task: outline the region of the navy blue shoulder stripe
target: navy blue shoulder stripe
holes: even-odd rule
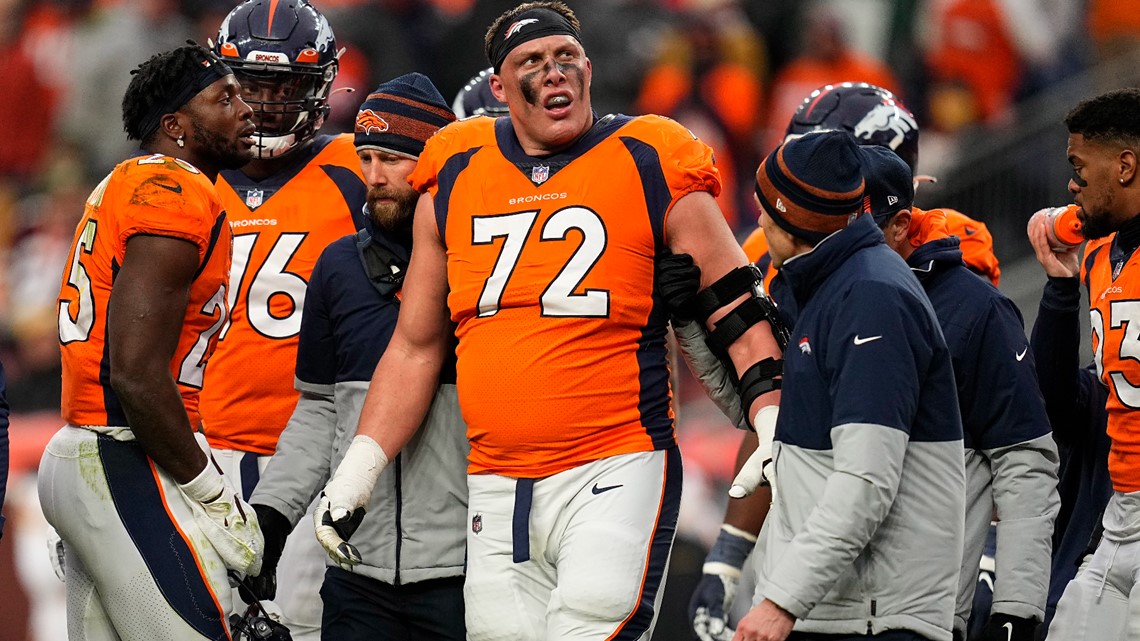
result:
[[[474,147],[462,153],[451,156],[444,164],[437,177],[438,192],[433,202],[434,206],[437,228],[441,241],[446,247],[446,227],[450,197],[455,184],[460,174],[466,169],[474,155],[480,151],[483,147]]]
[[[227,224],[227,214],[223,210],[218,216],[212,229],[208,246],[203,258],[198,268],[194,273],[193,280],[196,280],[209,262],[218,240],[223,229],[228,229]]]
[[[357,175],[349,169],[338,165],[326,164],[319,166],[338,189],[352,216],[355,230],[363,229],[365,224],[363,209],[366,201],[367,188]]]
[[[99,380],[103,393],[104,408],[107,414],[107,426],[129,426],[128,421],[121,403],[111,384],[110,359],[109,322],[105,321],[104,330],[104,347],[100,362]],[[111,269],[112,275],[112,288],[120,267],[116,259],[112,259]]]
[[[671,201],[671,195],[657,151],[654,147],[636,138],[624,136],[620,138],[632,157],[638,170],[657,250],[662,250],[664,242],[664,223],[665,215]]]
[[[1092,296],[1090,289],[1090,275],[1097,256],[1104,248],[1104,244],[1098,247],[1086,257],[1084,263],[1085,271],[1084,286],[1090,297]]]

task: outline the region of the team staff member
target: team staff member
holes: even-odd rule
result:
[[[469,119],[447,126],[429,141],[410,181],[423,192],[415,220],[415,242],[399,324],[373,378],[353,444],[327,488],[318,515],[329,552],[351,561],[355,554],[332,530],[354,510],[366,504],[378,474],[414,433],[426,411],[448,352],[453,320],[458,340],[457,385],[470,440],[468,562],[465,596],[468,634],[471,639],[648,638],[676,525],[681,469],[673,428],[665,344],[665,309],[653,297],[655,257],[666,248],[693,255],[707,287],[746,262],[714,201],[720,184],[709,148],[671,120],[654,117],[594,116],[590,100],[591,63],[581,46],[578,19],[562,2],[525,3],[501,15],[486,33],[486,53],[496,71],[489,80],[495,96],[509,104],[510,116]],[[746,396],[752,425],[772,420],[778,349],[767,322],[748,322],[726,349],[743,380],[763,381]],[[710,313],[714,320],[735,313],[736,293],[721,297]]]
[[[240,86],[229,68],[204,48],[187,46],[151,58],[136,70],[123,99],[123,123],[129,138],[141,141],[141,154],[117,165],[88,198],[62,282],[58,317],[63,369],[62,415],[67,424],[49,442],[40,465],[39,494],[45,516],[61,535],[66,551],[69,638],[76,639],[176,640],[228,638],[227,617],[232,608],[227,572],[257,573],[264,543],[253,511],[231,487],[195,436],[200,424],[198,401],[205,367],[228,315],[226,301],[232,236],[213,182],[219,170],[240,167],[250,159],[252,144],[251,108],[240,98]]]
[[[758,171],[756,192],[774,266],[780,270],[772,286],[777,305],[793,324],[784,366],[782,402],[798,411],[779,414],[772,453],[776,489],[766,528],[753,608],[738,624],[734,640],[835,639],[950,640],[961,556],[965,485],[961,424],[957,403],[951,356],[925,292],[900,258],[885,245],[883,235],[870,216],[861,215],[864,193],[861,155],[854,139],[844,131],[813,133],[780,146],[763,161]]]
[[[1135,116],[1140,110],[1140,90],[1133,88],[1111,91],[1080,103],[1065,119],[1069,133],[1067,155],[1075,173],[1067,185],[1080,209],[1077,213],[1086,242],[1083,260],[1077,261],[1077,247],[1057,252],[1056,259],[1045,266],[1051,277],[1081,277],[1088,291],[1092,318],[1094,360],[1098,377],[1107,391],[1107,432],[1111,440],[1107,466],[1114,490],[1103,515],[1103,535],[1095,553],[1064,591],[1048,634],[1050,640],[1102,639],[1108,641],[1140,638],[1140,586],[1136,579],[1140,564],[1140,417],[1135,409],[1140,406],[1140,364],[1136,360],[1134,311],[1140,298],[1140,266],[1135,252],[1140,243],[1140,125]],[[1045,230],[1038,226],[1036,244]]]
[[[267,565],[325,483],[351,443],[370,378],[392,335],[400,309],[399,290],[411,250],[412,218],[419,194],[406,182],[429,135],[455,119],[440,94],[427,77],[414,72],[382,84],[361,104],[354,141],[368,188],[366,229],[333,242],[320,256],[309,284],[299,342],[296,377],[300,400],[251,499],[267,534]],[[414,639],[465,639],[462,592],[468,493],[464,468],[468,448],[456,393],[454,358],[441,371],[440,385],[423,428],[382,474],[355,539],[365,562],[347,571],[330,562],[321,591],[323,608],[322,637],[329,640]]]
[[[917,167],[920,131],[914,116],[894,94],[878,86],[860,82],[845,82],[822,86],[806,96],[786,128],[785,141],[814,131],[839,130],[850,132],[862,145],[875,145],[890,149],[906,162],[912,175]],[[731,609],[742,568],[753,547],[771,501],[767,487],[761,487],[750,497],[729,501],[721,531],[706,559],[703,575],[690,601],[690,616],[696,633],[702,641],[726,640],[733,635],[726,615]],[[968,268],[997,285],[1001,273],[993,250],[992,238],[985,225],[953,210],[939,209],[951,226],[950,233],[959,236],[964,260]],[[758,227],[742,244],[746,256],[765,273],[765,287],[770,291],[775,274],[763,229]],[[758,446],[755,434],[744,434],[734,467],[738,473]],[[915,216],[922,212],[911,208]]]
[[[254,108],[255,159],[245,167],[221,172],[217,185],[234,234],[234,255],[229,296],[231,319],[222,331],[202,395],[201,407],[205,432],[216,458],[232,481],[248,500],[298,400],[292,381],[307,283],[321,251],[332,241],[354,232],[361,225],[365,191],[350,134],[334,136],[318,134],[329,110],[328,97],[337,74],[339,50],[328,20],[309,2],[281,3],[276,0],[247,0],[235,6],[220,26],[214,52],[230,64],[242,85],[243,97]],[[295,641],[317,639],[321,617],[319,591],[325,559],[307,521],[286,546],[278,572],[281,579],[276,601]]]
[[[965,267],[958,237],[951,235],[941,210],[912,210],[913,186],[910,169],[888,148],[870,146],[861,148],[870,214],[884,233],[887,244],[905,259],[929,298],[952,355],[964,433],[966,476],[966,534],[955,616],[955,636],[965,640],[979,567],[991,521],[997,518],[996,547],[997,570],[993,587],[993,597],[983,638],[1031,641],[1044,616],[1049,580],[1053,525],[1060,506],[1057,488],[1058,456],[1020,313],[1013,302]]]

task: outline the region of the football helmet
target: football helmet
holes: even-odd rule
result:
[[[917,165],[919,129],[915,117],[893,93],[875,85],[859,82],[846,82],[817,88],[806,97],[790,121],[785,134],[785,141],[790,136],[799,136],[813,131],[842,129],[847,131],[863,144],[872,144],[890,148],[905,161],[913,174]]]
[[[489,85],[489,78],[493,73],[493,68],[488,68],[481,71],[469,80],[456,96],[453,102],[452,109],[458,119],[479,115],[486,115],[493,118],[510,114],[507,105],[495,98]]]
[[[233,9],[222,22],[214,50],[232,69],[243,87],[242,98],[253,108],[257,157],[263,159],[280,157],[298,148],[315,135],[329,113],[328,97],[338,70],[339,53],[331,27],[325,17],[305,0],[246,0]]]

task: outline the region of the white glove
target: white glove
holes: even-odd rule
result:
[[[772,453],[775,429],[779,410],[778,406],[771,405],[760,408],[753,420],[758,440],[758,447],[745,463],[734,479],[729,490],[730,498],[742,498],[753,493],[758,486],[765,484],[775,486],[775,470],[772,459]]]
[[[350,567],[361,562],[362,558],[356,548],[347,541],[361,521],[377,480],[389,462],[388,457],[376,441],[366,435],[356,435],[343,459],[323,491],[314,514],[314,522],[317,538],[331,558],[342,567]]]
[[[52,525],[47,526],[46,540],[49,557],[54,573],[60,581],[65,582],[66,570],[66,562],[65,547],[61,538],[56,529]]]
[[[180,487],[184,494],[194,502],[193,513],[196,523],[221,558],[225,567],[238,573],[255,575],[260,572],[264,547],[264,540],[255,512],[228,483],[211,458],[197,477]]]

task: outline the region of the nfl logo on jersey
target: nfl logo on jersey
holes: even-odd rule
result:
[[[482,521],[482,514],[477,514],[472,517],[472,523],[471,528],[473,533],[478,534],[482,531],[483,526]]]
[[[537,185],[544,183],[549,177],[549,167],[544,165],[539,165],[532,168],[531,181]]]
[[[252,189],[247,192],[246,199],[246,204],[250,209],[254,209],[260,206],[263,202],[264,193],[263,190],[257,189]]]

